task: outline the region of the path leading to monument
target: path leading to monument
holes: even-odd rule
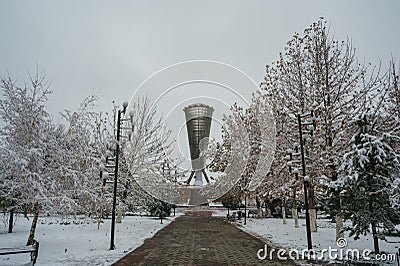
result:
[[[278,259],[261,261],[257,258],[257,251],[264,246],[264,242],[240,230],[220,217],[211,217],[211,211],[188,212],[183,216],[178,218],[168,226],[158,232],[153,238],[146,240],[144,244],[118,261],[114,265],[120,266],[125,265],[295,265],[290,261],[278,261]]]

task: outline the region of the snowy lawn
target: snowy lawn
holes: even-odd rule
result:
[[[307,242],[305,220],[303,219],[299,219],[300,228],[294,228],[294,219],[287,219],[287,224],[282,224],[282,219],[274,218],[257,219],[253,218],[247,218],[247,225],[243,226],[243,220],[237,223],[238,227],[245,231],[250,233],[277,245],[278,248],[281,247],[287,250],[295,249],[301,251],[307,248]],[[325,219],[318,219],[318,232],[312,234],[312,240],[313,246],[317,253],[323,249],[328,249],[330,245],[333,248],[338,249],[335,239],[335,224]],[[346,233],[345,238],[348,244],[343,250],[352,249],[357,249],[361,251],[368,249],[373,250],[373,244],[372,235],[363,236],[358,240],[356,241]],[[387,240],[395,243],[389,243],[385,241],[379,241],[379,244],[381,252],[390,253],[396,253],[400,247],[400,237],[387,237]],[[397,263],[393,261],[391,262],[385,262],[385,265],[397,265]],[[326,255],[325,260],[330,259]]]
[[[152,217],[126,216],[120,224],[116,224],[115,242],[116,250],[109,250],[110,244],[110,218],[100,225],[99,231],[97,228],[97,223],[89,219],[78,219],[79,225],[72,222],[68,225],[60,224],[60,219],[48,217],[40,217],[37,227],[35,239],[40,242],[39,253],[37,265],[110,265],[143,243],[145,239],[150,238],[158,231],[174,220],[174,216],[163,220],[163,224],[160,224],[160,220]],[[13,247],[26,244],[27,239],[29,232],[31,220],[18,216],[15,224],[14,233],[8,234],[6,225],[3,222],[0,227],[0,247]],[[16,255],[6,255],[0,256],[0,265],[19,265],[30,261],[29,254],[18,254]]]

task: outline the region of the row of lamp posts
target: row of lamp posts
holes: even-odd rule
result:
[[[118,177],[118,165],[120,149],[120,142],[121,138],[129,138],[133,132],[133,113],[130,112],[130,118],[121,118],[122,115],[125,114],[128,103],[124,101],[123,105],[123,109],[117,111],[117,117],[116,140],[114,153],[113,157],[108,150],[106,156],[106,166],[101,168],[100,177],[103,181],[103,186],[105,186],[110,175],[106,168],[113,167],[114,171],[113,189],[112,221],[111,222],[111,233],[110,250],[115,250],[115,227],[116,205],[116,200]],[[297,114],[299,132],[300,146],[300,154],[298,154],[298,145],[295,145],[296,153],[292,149],[288,149],[286,158],[288,161],[289,171],[295,175],[296,181],[298,180],[299,170],[298,168],[292,168],[293,164],[301,162],[303,182],[306,216],[307,243],[308,249],[312,249],[311,228],[310,224],[309,209],[308,196],[309,176],[306,175],[306,170],[304,150],[304,140],[303,135],[308,134],[313,135],[315,124],[313,112],[306,114]],[[246,226],[247,196],[247,190],[244,191],[245,197],[245,212],[244,223]],[[131,121],[131,127],[126,128],[122,127],[122,123],[126,121]],[[128,130],[128,136],[122,136],[121,132],[122,128]],[[303,122],[302,118],[312,117],[312,122]],[[293,160],[293,156],[297,155],[301,155],[301,160]],[[308,126],[308,130],[303,130],[303,126]],[[294,203],[295,201],[296,193],[294,190]],[[109,164],[110,161],[114,161],[114,164]]]

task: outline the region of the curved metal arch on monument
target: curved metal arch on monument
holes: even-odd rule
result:
[[[249,157],[249,139],[241,137],[248,135],[247,129],[242,123],[236,124],[235,133],[232,138],[231,145],[231,151],[229,155],[227,166],[223,172],[207,174],[206,160],[201,152],[207,148],[213,119],[214,107],[203,103],[194,103],[184,108],[185,118],[186,125],[188,137],[191,165],[191,169],[187,169],[191,173],[187,175],[186,182],[173,182],[163,179],[161,175],[155,175],[152,173],[134,176],[135,180],[146,192],[159,199],[166,202],[178,205],[199,205],[210,202],[222,196],[234,186],[241,178]],[[270,167],[273,157],[275,146],[275,124],[273,116],[272,109],[267,105],[263,113],[269,118],[261,122],[268,129],[261,133],[262,149],[259,167],[263,168],[262,173]],[[154,107],[161,97],[182,86],[193,83],[202,83],[210,85],[214,85],[235,93],[242,97],[234,88],[217,81],[209,80],[203,78],[186,80],[184,78],[174,83],[170,81],[165,84],[173,84],[168,89],[164,89],[154,103]],[[234,76],[239,72],[248,77],[248,76],[236,69],[223,63],[213,62],[205,62],[229,68],[235,71]],[[254,180],[250,184],[248,189],[253,190],[262,182],[262,176],[258,180]],[[186,63],[193,64],[199,63],[204,64],[204,61],[193,61],[175,65],[170,68],[184,67]],[[128,144],[125,153],[129,158],[129,149],[136,148]],[[136,166],[129,164],[129,159],[127,159],[129,168]],[[208,71],[213,71],[212,67],[207,66]],[[177,75],[163,75],[169,77],[173,77]],[[147,87],[145,82],[140,86]],[[150,78],[155,78],[157,73]],[[165,70],[171,71],[167,67]],[[196,72],[200,69],[196,67]],[[255,83],[255,88],[259,88]],[[217,70],[212,72],[219,73]]]

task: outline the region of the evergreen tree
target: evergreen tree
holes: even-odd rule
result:
[[[349,147],[343,158],[343,162],[340,168],[341,173],[340,178],[333,185],[340,192],[341,204],[341,213],[345,220],[352,220],[352,227],[346,228],[355,239],[358,239],[361,234],[365,234],[372,230],[375,253],[379,253],[379,245],[378,238],[384,238],[384,232],[393,230],[396,224],[400,223],[400,217],[391,204],[389,194],[396,174],[400,169],[399,161],[400,157],[393,149],[390,145],[392,136],[381,132],[375,128],[376,123],[371,115],[363,115],[359,118],[355,120],[355,126],[356,132],[351,139]],[[379,232],[378,228],[382,228],[384,230]]]

